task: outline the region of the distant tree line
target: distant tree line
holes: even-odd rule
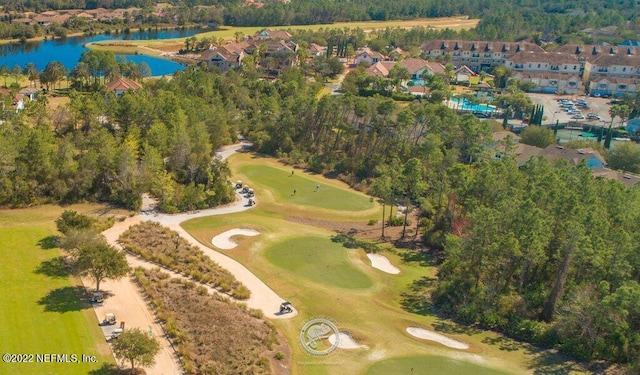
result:
[[[564,43],[581,40],[592,43],[592,38],[582,33],[582,29],[617,26],[616,38],[638,38],[636,18],[640,9],[633,2],[589,0],[585,1],[571,0],[560,2],[549,0],[524,0],[515,2],[507,0],[489,0],[485,1],[453,0],[444,2],[437,0],[410,0],[381,2],[376,0],[355,0],[346,2],[333,0],[297,0],[286,4],[281,1],[267,1],[263,7],[245,6],[240,0],[190,0],[183,2],[173,2],[180,7],[193,10],[195,5],[216,5],[221,11],[219,22],[233,26],[262,26],[334,23],[344,21],[379,21],[431,17],[468,16],[482,19],[474,33],[475,37],[488,40],[516,40],[530,37],[536,42],[546,39]],[[148,8],[160,1],[144,0],[0,0],[5,9],[23,11],[29,10],[42,11],[52,9],[78,8],[91,9],[100,7],[109,8],[124,8],[129,7]]]

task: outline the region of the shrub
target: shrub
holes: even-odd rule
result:
[[[274,357],[275,359],[280,360],[284,359],[285,356],[284,353],[280,352],[277,352]]]
[[[370,219],[368,223],[369,226],[373,226],[373,225],[377,224],[378,220],[372,219]]]

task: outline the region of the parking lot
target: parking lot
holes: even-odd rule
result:
[[[611,117],[609,113],[611,99],[589,97],[587,96],[543,94],[531,93],[527,95],[532,99],[534,104],[540,104],[544,106],[544,117],[543,124],[554,124],[557,120],[562,124],[572,123],[577,124],[589,124],[597,126],[608,126],[611,121]],[[576,101],[583,100],[587,103],[587,108],[575,107],[586,119],[572,119],[570,114],[561,108],[558,99],[564,99]],[[600,117],[600,120],[586,118],[588,113],[592,113]],[[619,118],[613,124],[614,127],[619,126]]]

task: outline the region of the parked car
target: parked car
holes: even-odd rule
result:
[[[571,116],[571,119],[585,119],[585,116],[581,114],[575,114]]]

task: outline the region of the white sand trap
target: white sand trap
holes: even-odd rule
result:
[[[340,339],[339,342],[338,347],[344,349],[357,349],[361,347],[360,345],[355,342],[349,333],[344,332],[340,332],[339,335]],[[331,345],[334,345],[336,341],[336,334],[331,334],[328,339]]]
[[[212,243],[215,247],[226,250],[232,249],[238,246],[238,244],[230,239],[231,237],[239,235],[248,236],[256,236],[261,233],[253,229],[241,228],[236,228],[224,232],[212,238]]]
[[[367,254],[367,256],[370,260],[373,267],[387,273],[396,274],[400,273],[400,271],[397,267],[393,266],[390,262],[385,256],[377,254]]]
[[[423,328],[413,327],[409,327],[405,330],[411,335],[418,338],[437,342],[448,347],[456,349],[468,349],[469,347],[467,344],[460,342],[434,332],[427,330]]]

